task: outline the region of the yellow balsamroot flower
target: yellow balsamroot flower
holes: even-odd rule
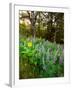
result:
[[[32,42],[28,42],[28,47],[32,47]]]

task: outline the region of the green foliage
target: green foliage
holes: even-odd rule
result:
[[[34,78],[49,77],[60,77],[64,75],[64,65],[63,61],[64,59],[63,55],[64,57],[63,52],[63,46],[59,45],[58,45],[55,43],[50,43],[47,39],[45,42],[45,39],[38,38],[32,39],[34,38],[30,38],[24,39],[26,38],[20,38],[19,47],[19,65],[20,79],[27,78]],[[28,43],[31,43],[30,47],[29,45],[28,47]]]
[[[31,34],[30,25],[26,26],[23,22],[23,24],[19,24],[19,33],[24,36],[30,36]]]

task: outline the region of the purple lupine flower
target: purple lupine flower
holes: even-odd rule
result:
[[[63,56],[64,54],[64,47],[63,49]]]
[[[60,55],[59,64],[62,64],[63,62],[63,57],[61,56]]]
[[[54,57],[53,64],[55,64],[57,59],[55,58],[57,57]]]
[[[50,47],[49,52],[52,53],[52,48],[51,49]]]

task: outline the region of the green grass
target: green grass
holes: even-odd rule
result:
[[[55,44],[57,43],[52,43],[47,40],[45,41],[44,39],[38,38],[32,39],[34,38],[30,38],[24,39],[26,38],[20,38],[19,43],[19,77],[20,79],[35,78],[39,78],[54,77],[63,77],[64,75],[64,56],[63,49],[63,45]]]

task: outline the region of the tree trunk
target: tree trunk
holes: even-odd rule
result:
[[[40,36],[40,21],[41,23],[40,16],[40,12],[37,14],[39,14],[38,25],[38,36]]]
[[[35,39],[36,34],[35,25],[35,16],[34,11],[31,11],[31,25],[32,35]]]

